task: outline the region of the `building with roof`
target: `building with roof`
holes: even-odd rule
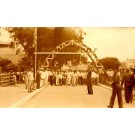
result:
[[[20,61],[21,60],[25,53],[26,52],[22,51],[17,55],[16,56],[16,52],[18,48],[10,48],[10,43],[11,45],[12,39],[10,37],[9,32],[3,28],[0,28],[0,57],[5,59],[6,58],[12,61],[13,64],[17,64],[19,60]]]
[[[127,59],[126,62],[126,68],[135,68],[135,59]]]

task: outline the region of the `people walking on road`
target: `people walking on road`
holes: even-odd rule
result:
[[[56,79],[55,81],[57,82],[55,82],[56,86],[59,86],[59,71],[57,71],[55,75]]]
[[[45,78],[43,68],[41,68],[40,71],[40,88],[44,86],[44,82]]]
[[[28,75],[26,70],[24,73],[24,78],[25,88],[28,89]]]
[[[125,98],[127,104],[128,103],[132,102],[133,95],[132,90],[133,92],[134,80],[134,76],[132,72],[129,71],[131,70],[127,69],[125,74],[123,76],[121,85],[122,87],[124,83]]]
[[[44,68],[44,74],[45,78],[44,83],[46,86],[48,83],[49,73],[47,68]]]
[[[92,81],[91,74],[92,76],[92,70],[90,66],[89,65],[87,72],[87,86],[88,94],[92,94],[91,95],[93,94]]]
[[[20,71],[17,71],[16,74],[17,83],[21,82],[20,81]]]
[[[38,69],[36,75],[37,88],[38,90],[40,88],[40,84],[41,76],[40,69]]]
[[[111,96],[109,105],[106,107],[111,108],[113,108],[116,95],[117,95],[118,102],[119,108],[123,108],[122,94],[122,90],[120,82],[121,82],[121,78],[120,74],[119,69],[115,69],[113,77],[112,88],[112,95]]]
[[[49,80],[51,87],[54,83],[54,75],[52,71],[50,71],[49,74]]]
[[[66,77],[66,72],[63,72],[62,77],[62,84],[65,85],[66,85],[66,79],[67,75]]]
[[[71,81],[72,79],[71,83],[72,81],[72,86],[76,87],[74,86],[76,86],[76,82],[77,78],[76,80],[77,77],[76,72],[75,70],[72,74],[71,78],[72,77]]]
[[[16,87],[17,82],[16,75],[17,74],[13,73],[13,83]]]
[[[71,84],[71,71],[68,71],[67,73],[66,84],[69,85]]]
[[[94,70],[92,70],[91,78],[92,80],[92,85],[95,85],[96,81],[96,74]]]
[[[99,81],[99,73],[97,71],[95,72],[96,74],[95,84],[98,85]]]
[[[59,85],[62,86],[62,72],[60,71],[58,76],[59,80]]]
[[[32,91],[34,88],[34,77],[33,68],[32,68],[27,72],[28,80],[28,92],[32,92]]]

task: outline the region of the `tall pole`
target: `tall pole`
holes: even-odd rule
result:
[[[37,50],[37,27],[35,27],[34,33],[34,37],[33,46],[35,49],[35,80],[36,78],[37,66],[37,52],[36,54]]]

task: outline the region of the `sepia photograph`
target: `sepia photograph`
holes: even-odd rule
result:
[[[0,133],[3,135],[15,134],[13,135],[58,135],[97,135],[101,134],[105,135],[112,134],[134,134],[135,94],[135,35],[134,0],[117,1],[113,0],[83,0],[76,1],[70,0],[66,1],[58,0],[38,0],[31,1],[25,0],[21,1],[13,0],[5,0],[1,1],[0,14],[0,82]]]
[[[135,27],[0,27],[0,108],[134,108],[135,106],[135,37]]]

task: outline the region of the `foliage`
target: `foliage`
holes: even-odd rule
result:
[[[33,43],[34,35],[33,37],[34,31],[35,28],[33,27],[8,27],[7,29],[9,32],[11,37],[11,39],[12,37],[15,42],[13,45],[13,41],[11,44],[11,47],[14,47],[14,45],[17,45],[21,44],[23,46],[26,53],[26,56],[27,54],[30,58],[31,57],[33,48]]]
[[[35,66],[33,64],[32,66],[31,60],[32,59],[30,59],[26,56],[25,55],[22,59],[22,60],[19,61],[18,65],[18,69],[21,71],[25,71],[31,67]]]
[[[82,38],[79,37],[83,37],[82,36],[81,32],[80,35],[77,33],[76,32],[72,27],[38,27],[37,30],[37,35],[38,51],[42,51],[42,50],[46,51],[50,51],[63,42],[67,41],[68,40],[75,39],[73,40],[78,40],[82,41]]]
[[[13,70],[14,70],[15,66],[11,61],[5,58],[0,58],[0,67],[2,67],[2,72],[7,72]]]
[[[28,58],[24,60],[23,58],[22,61],[19,62],[18,67],[19,71],[21,69],[25,69],[23,68],[27,66],[28,63],[28,66],[31,65],[33,66],[34,56],[34,50],[35,50],[33,45],[34,37],[34,33],[35,27],[8,27],[7,29],[9,32],[12,39],[13,37],[13,41],[15,42],[11,42],[11,46],[9,47],[13,48],[17,47],[16,48],[21,44],[23,46],[25,53],[25,58]],[[20,51],[19,48],[16,53],[17,55]],[[27,62],[28,61],[30,62]]]
[[[37,30],[37,36],[38,34],[37,40],[38,46],[37,51],[43,51],[50,52],[54,49],[59,45],[64,42],[68,40],[73,40],[71,39],[78,40],[81,42],[82,42],[83,31],[79,28],[78,27],[78,32],[76,32],[75,28],[71,27],[39,27]],[[79,63],[80,57],[81,56],[75,55],[62,55],[62,58],[61,55],[57,55],[55,59],[55,60],[59,60],[60,61],[59,64],[63,64],[64,63],[68,60],[71,60],[76,59]],[[71,52],[78,51],[79,49],[78,47],[74,46],[68,46],[70,47],[66,47],[63,51],[67,51]],[[38,55],[38,60],[43,60],[44,60],[46,56],[47,58],[47,55],[40,55],[39,57]],[[87,61],[83,58],[81,58],[85,61],[83,62]],[[39,62],[42,63],[41,61]]]
[[[112,57],[105,57],[107,58],[100,59],[101,64],[104,66],[105,70],[114,69],[119,67],[120,65],[120,60],[119,62],[118,58]]]
[[[78,40],[82,42],[83,36],[83,34],[87,34],[80,29],[82,28],[68,27],[37,27],[37,50],[38,52],[45,51],[51,51],[58,45],[65,41],[73,39]],[[34,53],[35,49],[33,45],[34,37],[34,32],[35,28],[33,27],[10,27],[6,29],[10,32],[12,38],[13,38],[16,43],[16,41],[20,41],[19,42],[23,46],[26,53],[26,57],[29,59],[27,64],[24,62],[22,61],[24,60],[20,61],[19,65],[21,65],[21,62],[22,62],[23,67],[24,66],[28,64],[29,65],[33,66],[34,64]],[[61,63],[65,63],[63,62],[69,59],[69,55],[64,55],[62,60]],[[45,58],[47,55],[38,55],[37,59],[38,59],[37,61]],[[73,50],[71,49],[77,49],[78,51],[78,48],[72,47],[67,48],[71,51]],[[77,56],[73,56],[73,57],[79,61],[79,57]],[[14,45],[15,44],[11,43],[11,47],[14,47]],[[17,43],[18,46],[18,42]],[[56,58],[58,58],[57,56]]]

